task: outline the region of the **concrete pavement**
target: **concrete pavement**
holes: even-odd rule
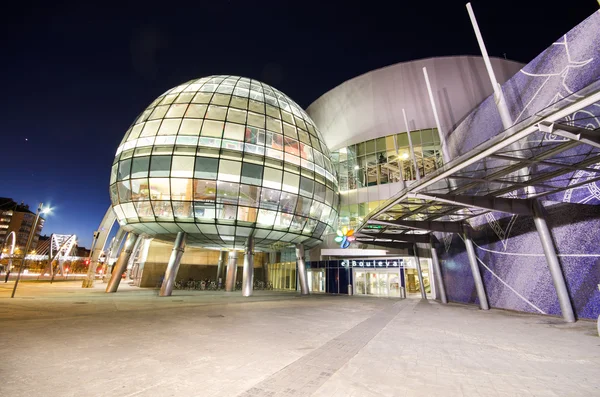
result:
[[[17,298],[9,299],[12,283],[0,285],[0,396],[406,396],[587,396],[600,395],[600,343],[594,322],[563,323],[561,319],[493,310],[486,312],[460,305],[445,306],[432,302],[324,295],[301,297],[293,293],[258,291],[252,298],[242,298],[241,292],[175,291],[173,297],[159,298],[156,290],[137,289],[124,283],[116,294],[104,294],[105,284],[97,282],[95,289],[81,289],[81,281],[53,283],[20,283]]]

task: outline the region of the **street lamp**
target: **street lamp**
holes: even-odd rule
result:
[[[43,208],[43,203],[40,203],[37,210],[35,219],[33,223],[23,255],[23,257],[13,289],[11,296],[11,298],[14,298],[15,292],[20,279],[21,272],[24,266],[27,253],[29,250],[34,237],[40,215],[41,214],[45,214],[50,212],[50,207]]]

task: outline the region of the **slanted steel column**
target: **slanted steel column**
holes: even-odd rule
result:
[[[253,236],[249,236],[246,243],[244,259],[243,268],[242,291],[242,296],[251,296],[253,291],[254,269],[254,260],[253,256],[254,244]]]
[[[237,266],[237,251],[231,250],[228,255],[228,261],[226,273],[225,291],[230,292],[234,291],[235,287],[235,281]]]
[[[184,232],[178,232],[174,244],[172,251],[161,287],[159,294],[159,296],[171,296],[177,274],[185,248],[187,234]]]
[[[414,258],[416,262],[416,268],[418,275],[418,280],[420,288],[422,299],[427,299],[423,278],[422,271],[419,258],[416,244],[413,244]]]
[[[437,290],[439,291],[440,299],[442,303],[447,304],[447,299],[444,282],[442,277],[441,270],[436,248],[434,246],[432,237],[431,248],[431,252],[433,268],[435,280],[437,281]]]
[[[300,290],[302,295],[308,295],[309,291],[307,279],[307,272],[305,263],[304,258],[304,248],[302,244],[297,244],[296,247],[297,264],[298,274],[298,279],[300,286]]]
[[[136,244],[137,239],[142,237],[134,233],[129,232],[126,238],[126,240],[118,259],[113,268],[112,274],[107,286],[106,291],[108,293],[112,293],[116,292],[120,283],[122,275],[125,271],[131,255]]]
[[[558,298],[563,317],[566,322],[576,322],[575,316],[559,261],[556,253],[556,249],[549,229],[545,217],[544,210],[538,200],[534,199],[533,202],[534,222],[540,238],[548,266]]]
[[[219,290],[222,287],[223,283],[223,271],[226,251],[220,251],[219,256],[219,258],[217,268],[217,286]]]
[[[473,244],[469,232],[468,228],[465,224],[464,229],[464,240],[466,247],[470,265],[480,305],[481,310],[489,310],[489,306],[483,282],[477,261],[477,259]]]

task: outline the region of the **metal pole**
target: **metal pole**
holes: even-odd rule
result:
[[[217,267],[217,287],[219,290],[222,286],[223,272],[223,263],[224,265],[226,251],[220,251],[219,253],[219,257]]]
[[[25,250],[24,252],[22,261],[19,267],[17,278],[13,287],[12,293],[11,294],[11,298],[15,298],[14,297],[20,278],[21,272],[25,264],[25,259],[30,248],[37,225],[38,220],[44,203],[40,203],[38,207],[35,219],[27,241]]]
[[[443,160],[445,164],[450,161],[450,157],[444,133],[443,133],[439,119],[436,105],[426,67],[423,67],[423,71],[426,84],[435,120],[442,149],[442,154]]]
[[[235,287],[235,282],[237,263],[237,251],[231,250],[228,254],[228,262],[227,266],[226,273],[225,292],[230,292],[234,291]]]
[[[416,268],[418,275],[418,280],[420,288],[421,294],[422,299],[427,299],[421,267],[416,244],[413,244],[414,256],[414,257],[416,264]]]
[[[574,311],[570,299],[568,291],[558,258],[556,254],[556,249],[544,215],[544,210],[538,200],[534,198],[533,202],[534,222],[540,238],[548,266],[558,298],[563,317],[566,322],[576,322]]]
[[[473,244],[471,239],[467,225],[464,225],[464,239],[471,269],[480,305],[481,310],[489,310],[489,306],[483,282],[477,261],[477,259]]]
[[[93,234],[93,240],[88,258],[88,271],[86,277],[83,281],[82,286],[84,288],[89,288],[93,287],[95,279],[95,267],[92,258],[93,252],[98,241],[99,231],[95,231]]]
[[[171,296],[176,277],[185,248],[187,234],[184,232],[178,232],[174,244],[159,294],[160,297]]]
[[[482,55],[489,77],[493,87],[495,100],[502,122],[504,128],[507,129],[513,125],[513,122],[501,88],[495,76],[491,62],[476,19],[470,3],[467,3],[466,6]]]
[[[136,242],[139,237],[135,233],[129,232],[126,239],[124,246],[114,267],[109,281],[106,290],[107,293],[112,293],[116,292],[120,283],[122,275],[126,269],[132,252],[134,248]]]
[[[412,142],[412,139],[410,133],[410,129],[408,123],[406,114],[404,109],[402,109],[402,111],[405,123],[409,145],[409,147],[411,154],[412,160],[415,168],[416,176],[416,180],[420,180],[420,174],[417,161]]]
[[[245,251],[243,268],[242,291],[242,295],[247,297],[252,295],[253,290],[254,268],[254,260],[253,256],[254,244],[253,236],[249,236],[246,244]]]
[[[445,288],[444,281],[442,277],[440,264],[436,249],[433,243],[433,237],[430,246],[431,246],[432,264],[433,264],[434,276],[437,281],[437,285],[440,297],[441,303],[447,304],[447,298]]]
[[[309,291],[307,279],[307,272],[304,257],[305,252],[303,244],[296,244],[296,251],[298,274],[299,282],[300,286],[300,290],[302,295],[308,295]]]

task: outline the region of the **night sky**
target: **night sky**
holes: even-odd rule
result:
[[[435,56],[480,54],[463,1],[327,1],[260,1],[217,0],[189,2],[122,2],[113,7],[79,3],[17,2],[3,7],[0,26],[1,59],[0,68],[4,91],[0,101],[0,195],[24,202],[34,210],[40,201],[54,207],[43,233],[77,234],[81,244],[90,247],[92,236],[110,203],[108,188],[110,168],[117,147],[129,125],[146,106],[167,89],[191,79],[214,74],[232,74],[258,79],[281,90],[305,108],[321,95],[343,82],[371,70],[399,62]],[[490,54],[526,63],[598,8],[596,0],[552,1],[504,1],[474,0],[472,4]]]

